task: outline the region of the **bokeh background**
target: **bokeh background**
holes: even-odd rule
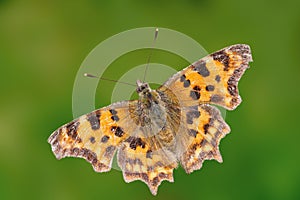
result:
[[[299,64],[300,22],[299,1],[288,0],[284,1],[258,0],[245,1],[233,0],[222,1],[216,0],[132,1],[94,1],[18,1],[0,0],[0,7],[0,132],[0,199],[165,199],[300,199],[300,171],[299,90],[300,68]],[[220,149],[225,163],[220,164],[215,161],[206,161],[202,169],[187,176],[180,167],[174,173],[175,183],[163,182],[156,197],[151,195],[146,185],[139,181],[128,184],[124,182],[120,171],[114,170],[106,174],[95,173],[89,163],[81,159],[68,158],[58,161],[54,157],[46,140],[51,133],[62,124],[72,120],[72,90],[75,77],[82,61],[95,46],[110,36],[129,29],[148,26],[154,26],[174,29],[190,36],[200,43],[209,52],[237,43],[248,43],[252,48],[254,61],[240,82],[239,87],[243,102],[235,111],[227,112],[226,120],[233,130],[221,143]],[[149,54],[149,50],[139,50],[124,55],[114,62],[103,76],[116,80],[132,66],[145,63]],[[188,64],[185,60],[168,52],[154,51],[152,61],[169,65],[179,70]],[[98,107],[109,104],[114,83],[101,81],[98,88],[95,100]]]

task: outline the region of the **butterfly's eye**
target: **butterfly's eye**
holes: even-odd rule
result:
[[[139,93],[143,91],[145,89],[144,86],[140,86],[142,87],[138,87],[136,91]]]

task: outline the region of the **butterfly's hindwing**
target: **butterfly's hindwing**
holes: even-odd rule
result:
[[[186,122],[182,122],[185,126],[185,131],[179,132],[178,139],[181,143],[181,148],[178,148],[178,152],[180,163],[187,173],[190,173],[201,168],[203,161],[213,159],[217,160],[218,162],[222,162],[222,158],[219,149],[219,145],[220,141],[226,134],[230,132],[230,128],[229,127],[222,118],[219,110],[213,106],[203,104],[199,106],[195,106],[184,109],[185,117],[183,118]],[[180,138],[185,138],[184,140]]]

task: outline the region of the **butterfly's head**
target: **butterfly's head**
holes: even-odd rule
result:
[[[136,90],[139,95],[144,95],[150,92],[151,90],[148,83],[143,82],[139,80],[137,80],[137,88]]]

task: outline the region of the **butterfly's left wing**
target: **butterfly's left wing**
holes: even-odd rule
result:
[[[134,123],[129,116],[129,107],[130,101],[122,101],[94,111],[86,115],[84,115],[61,127],[51,134],[48,140],[52,147],[52,150],[58,160],[65,157],[78,157],[86,159],[87,161],[91,163],[95,171],[100,172],[105,172],[111,170],[112,160],[114,155],[122,142],[128,138],[134,127]]]

